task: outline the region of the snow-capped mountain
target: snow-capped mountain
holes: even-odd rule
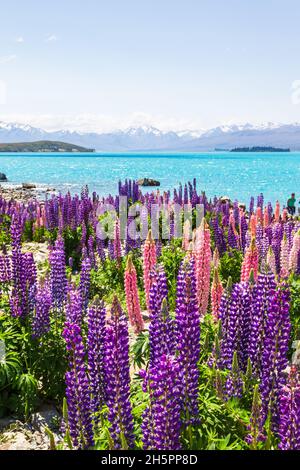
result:
[[[118,130],[107,133],[88,133],[65,130],[50,132],[24,124],[0,122],[0,143],[28,142],[40,140],[52,140],[70,143],[106,152],[141,151],[199,151],[212,150],[216,148],[229,149],[236,147],[257,146],[268,146],[289,148],[293,150],[300,150],[300,123],[291,124],[265,123],[261,125],[255,125],[248,123],[240,125],[236,124],[219,126],[208,130],[163,131],[151,126],[132,127],[125,130]]]

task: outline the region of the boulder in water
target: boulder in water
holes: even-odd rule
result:
[[[0,182],[6,182],[8,181],[7,176],[3,173],[0,172]]]
[[[137,181],[138,185],[146,187],[155,186],[160,186],[160,182],[156,180],[149,178],[142,178]]]

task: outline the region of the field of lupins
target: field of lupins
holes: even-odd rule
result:
[[[13,415],[28,421],[32,412],[45,402],[55,403],[61,414],[56,438],[49,432],[49,448],[54,449],[142,449],[146,450],[213,449],[261,449],[300,450],[300,221],[293,219],[277,203],[273,206],[260,195],[246,206],[225,198],[208,200],[204,193],[197,192],[196,180],[162,195],[157,192],[142,194],[134,181],[119,182],[118,196],[101,198],[84,188],[79,196],[64,195],[54,196],[43,202],[33,201],[26,205],[0,198],[0,336],[3,351],[0,360],[0,416]],[[196,205],[204,206],[204,217],[200,225],[182,221],[182,238],[174,236],[174,204],[189,207],[193,215]],[[154,240],[149,216],[153,204],[167,207],[167,232]],[[121,233],[119,214],[120,196],[127,196],[128,207],[141,207],[139,218],[128,217],[124,238]],[[98,225],[106,215],[106,204],[114,206],[113,237],[106,239],[99,235]],[[36,263],[32,254],[24,249],[29,242],[48,243],[48,260]],[[147,234],[146,240],[130,236],[129,228],[135,222],[138,229]]]

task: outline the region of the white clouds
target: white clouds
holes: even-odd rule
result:
[[[4,56],[0,56],[0,65],[2,65],[13,61],[18,57],[14,54],[10,55]]]
[[[58,38],[56,34],[49,34],[46,38],[46,42],[50,42],[49,43],[58,41]]]
[[[15,42],[20,44],[23,43],[24,43],[24,39],[23,36],[19,36],[15,38]]]

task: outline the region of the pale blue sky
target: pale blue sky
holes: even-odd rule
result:
[[[1,21],[0,34],[0,82],[6,86],[6,99],[0,105],[0,119],[22,121],[48,128],[63,127],[102,130],[142,123],[153,124],[163,128],[207,128],[223,123],[272,121],[287,122],[300,121],[300,105],[292,102],[292,83],[300,78],[300,0],[132,0],[0,0]]]

